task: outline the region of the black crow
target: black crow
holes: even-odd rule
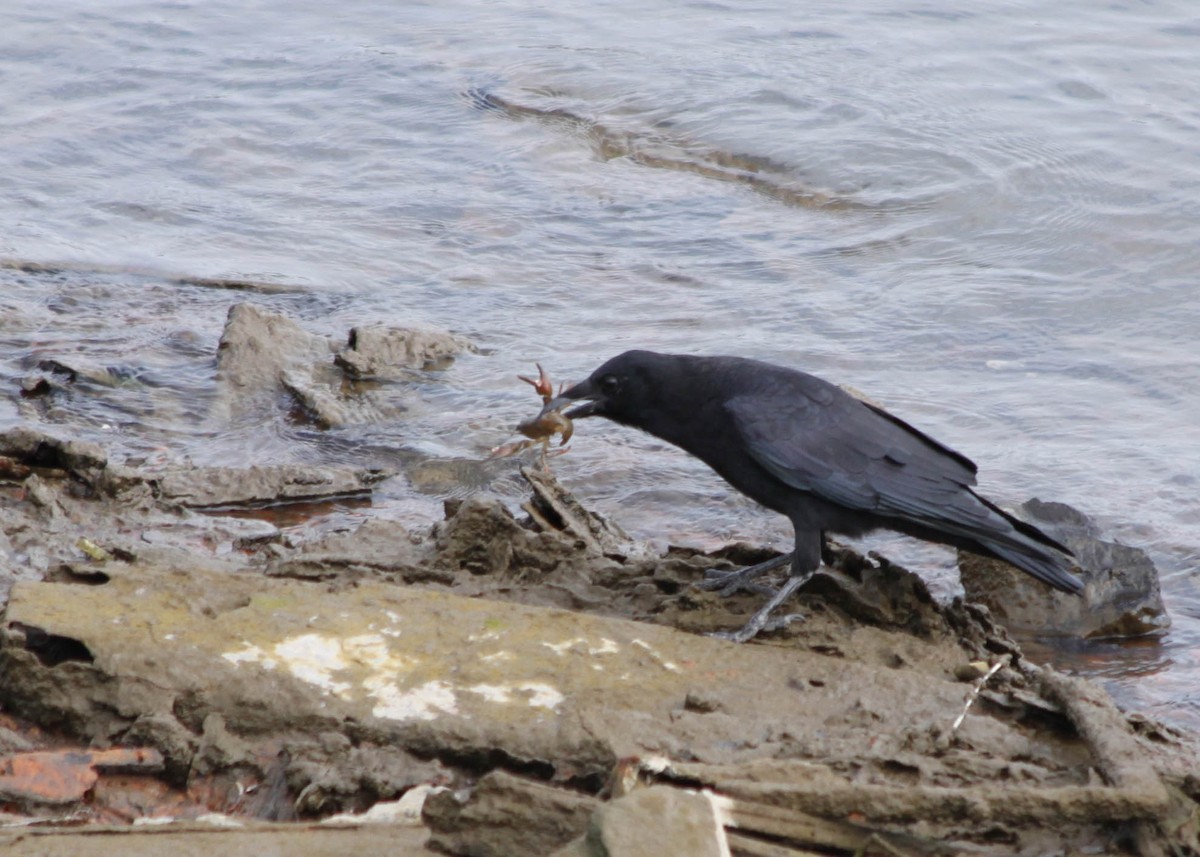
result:
[[[643,430],[700,458],[740,492],[790,519],[796,532],[790,578],[765,607],[732,639],[748,640],[766,625],[769,614],[819,567],[825,532],[857,536],[881,527],[1004,560],[1057,589],[1077,594],[1084,586],[1069,570],[1069,550],[1032,526],[1017,519],[973,491],[977,469],[970,460],[879,407],[858,398],[831,383],[799,371],[740,357],[673,355],[630,350],[606,362],[589,377],[546,404],[543,414],[581,402],[562,412],[572,420],[596,415]],[[784,557],[738,573],[740,582],[788,560]]]

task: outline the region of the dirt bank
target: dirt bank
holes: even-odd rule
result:
[[[161,753],[160,768],[123,775],[161,783],[167,790],[129,814],[139,818],[316,819],[397,799],[418,785],[444,787],[424,807],[434,847],[458,854],[547,853],[582,835],[575,852],[637,828],[658,803],[642,798],[620,813],[595,811],[646,786],[706,796],[681,833],[739,853],[802,853],[807,846],[851,853],[876,842],[898,854],[968,848],[975,853],[1042,853],[1070,847],[1155,853],[1195,842],[1196,752],[1191,739],[1117,713],[1097,687],[1030,664],[984,610],[960,602],[939,607],[916,575],[835,547],[826,558],[837,571],[815,579],[797,604],[808,618],[756,645],[737,646],[701,633],[738,625],[756,599],[724,599],[692,588],[706,570],[756,558],[754,549],[736,546],[716,556],[681,550],[650,557],[613,525],[585,511],[544,472],[530,469],[527,514],[479,496],[452,505],[432,533],[406,533],[386,522],[287,544],[257,522],[188,510],[189,497],[208,507],[261,501],[262,485],[273,485],[283,500],[301,483],[307,497],[370,490],[371,474],[258,470],[254,474],[172,471],[170,479],[106,465],[104,451],[21,432],[8,438],[3,524],[10,550],[44,551],[44,579],[17,579],[10,592],[0,642],[4,710],[54,737],[96,747],[137,746]],[[8,783],[8,805],[31,818],[48,815],[36,785]],[[94,786],[53,811],[104,815]],[[974,696],[980,673],[1002,663]]]
[[[352,528],[281,529],[246,509],[370,496],[387,472],[300,465],[232,469],[114,465],[103,448],[27,427],[0,436],[0,551],[6,559],[0,655],[0,843],[15,853],[283,852],[301,854],[379,853],[380,843],[461,855],[565,854],[893,854],[1196,853],[1200,759],[1195,738],[1114,708],[1102,689],[1029,662],[987,609],[968,603],[937,604],[918,577],[887,561],[830,544],[826,566],[795,599],[805,619],[742,647],[705,634],[738,627],[760,596],[721,597],[694,587],[705,574],[767,557],[755,546],[733,545],[712,554],[677,548],[654,554],[575,500],[545,469],[523,467],[529,497],[519,511],[483,494],[447,502],[445,519],[424,533],[372,518]],[[378,416],[381,407],[342,384],[407,360],[410,373],[447,359],[463,344],[425,332],[363,329],[341,350],[268,313],[234,308],[218,362],[221,418],[286,400],[323,427]],[[992,590],[998,604],[1037,600],[1025,589],[1012,598]],[[25,387],[52,398],[58,377]]]

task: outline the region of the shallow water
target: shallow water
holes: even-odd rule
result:
[[[1200,347],[1200,292],[1194,287],[1200,244],[1200,20],[1191,3],[1117,4],[1006,2],[971,11],[952,3],[672,4],[306,3],[8,3],[0,45],[0,257],[62,269],[0,268],[1,428],[31,419],[97,439],[129,459],[231,464],[299,459],[396,463],[409,471],[380,494],[377,511],[419,526],[440,516],[440,496],[472,486],[472,462],[505,438],[536,401],[513,376],[540,360],[559,378],[578,378],[624,347],[748,355],[793,365],[858,388],[981,463],[983,491],[1004,504],[1035,496],[1069,502],[1097,518],[1112,537],[1148,549],[1161,571],[1174,626],[1162,639],[1135,646],[1094,646],[1055,657],[1107,682],[1124,703],[1200,727]],[[484,350],[430,376],[405,420],[323,432],[283,419],[229,426],[209,417],[215,347],[230,303],[256,300],[332,337],[364,322],[426,323],[468,335]],[[787,524],[729,492],[699,465],[651,439],[608,425],[584,424],[557,474],[587,500],[643,537],[708,545],[735,538],[787,543]],[[43,411],[16,396],[16,382],[44,360],[70,358],[106,371]],[[903,556],[947,594],[954,586],[948,553],[905,543]],[[426,462],[460,462],[458,481],[428,477]],[[205,276],[274,284],[272,289],[221,289]]]

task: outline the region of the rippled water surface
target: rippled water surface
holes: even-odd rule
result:
[[[421,481],[422,464],[457,460],[464,475],[537,401],[512,376],[540,360],[559,378],[578,378],[624,347],[748,355],[793,365],[859,388],[981,463],[983,490],[1004,504],[1035,496],[1069,502],[1097,518],[1111,536],[1148,549],[1161,571],[1175,626],[1162,640],[1059,654],[1070,665],[1106,679],[1125,703],[1200,726],[1200,288],[1200,14],[1193,3],[896,2],[760,3],[523,3],[71,2],[7,4],[0,44],[0,274],[0,428],[34,420],[99,440],[128,459],[237,463],[295,460],[396,462],[410,473],[378,499],[415,523],[440,516],[440,495],[468,486]],[[215,347],[230,304],[244,299],[288,313],[310,330],[340,338],[356,323],[429,324],[470,336],[483,350],[426,379],[405,419],[323,432],[282,419],[232,426],[210,418]],[[787,542],[787,523],[730,494],[698,464],[650,439],[609,425],[583,424],[572,454],[555,462],[561,479],[640,536],[707,545],[734,538]],[[99,368],[106,377],[39,411],[16,395],[17,381],[44,360],[67,358]],[[898,549],[946,592],[954,585],[946,552],[907,544]],[[248,280],[271,288],[231,289],[203,278]]]

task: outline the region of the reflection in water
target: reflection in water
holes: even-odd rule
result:
[[[1176,723],[1194,730],[1200,729],[1200,693],[1196,689],[1195,678],[1200,665],[1193,646],[1183,645],[1159,634],[1127,641],[1044,641],[1021,639],[1021,644],[1027,656],[1036,663],[1045,663],[1064,671],[1087,676],[1103,684],[1119,705]],[[1194,628],[1184,634],[1194,637]]]
[[[598,156],[605,160],[624,158],[643,166],[689,172],[712,180],[742,184],[782,204],[802,207],[839,210],[871,207],[821,190],[797,186],[795,169],[772,162],[769,158],[721,150],[694,140],[684,139],[665,127],[620,129],[591,117],[585,117],[561,106],[542,107],[519,103],[494,92],[472,90],[468,95],[471,101],[483,109],[497,110],[512,118],[532,118],[543,122],[563,124],[589,141]],[[553,101],[574,101],[563,93],[556,93]]]

